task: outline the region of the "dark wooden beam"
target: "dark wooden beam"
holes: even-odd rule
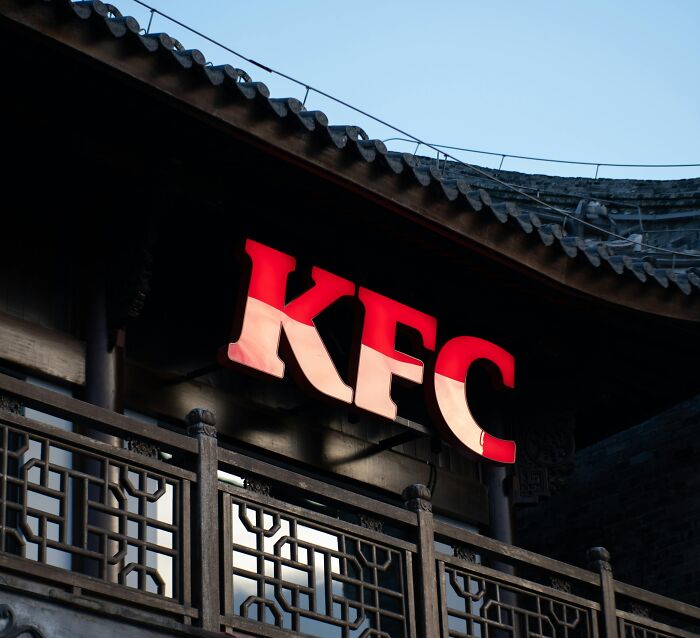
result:
[[[0,359],[19,365],[42,376],[52,377],[76,385],[85,385],[85,343],[71,336],[49,329],[34,323],[25,321],[4,313],[0,313]]]

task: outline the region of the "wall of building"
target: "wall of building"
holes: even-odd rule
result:
[[[179,625],[147,612],[129,609],[128,613],[117,603],[86,598],[4,574],[0,576],[0,636],[19,636],[23,638],[51,638],[55,637],[90,638],[97,636],[118,636],[122,638],[159,638],[196,635],[196,630]]]
[[[700,536],[700,475],[697,468],[700,455],[700,397],[696,397],[636,426],[580,451],[577,455],[575,472],[564,489],[549,500],[534,506],[519,508],[517,517],[518,531],[517,544],[574,564],[583,564],[587,547],[603,545],[611,552],[614,578],[696,605],[700,604],[700,554],[697,549]]]

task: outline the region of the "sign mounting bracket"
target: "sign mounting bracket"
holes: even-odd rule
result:
[[[434,433],[426,426],[417,422],[398,416],[394,419],[395,423],[405,428],[405,431],[398,433],[380,441],[376,444],[375,451],[381,451],[391,449],[399,445],[421,438],[433,436]]]

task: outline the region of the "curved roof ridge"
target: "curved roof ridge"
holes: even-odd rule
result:
[[[655,204],[664,205],[676,205],[682,208],[693,207],[700,208],[700,177],[668,180],[650,179],[568,177],[500,170],[477,166],[479,170],[493,175],[502,181],[521,189],[537,192],[541,195],[559,195],[624,203],[642,207]],[[438,165],[445,176],[467,179],[484,187],[488,185],[491,190],[506,190],[498,184],[471,169],[469,165],[449,161],[445,162],[428,157],[418,156],[417,160],[423,165]]]

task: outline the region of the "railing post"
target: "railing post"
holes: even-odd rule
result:
[[[186,417],[188,435],[197,438],[199,445],[197,468],[197,504],[193,522],[198,528],[194,534],[196,563],[200,566],[199,579],[192,579],[198,590],[201,626],[207,630],[219,632],[220,626],[219,547],[218,465],[218,460],[215,418],[213,413],[204,409],[192,409]]]
[[[440,634],[438,600],[438,588],[434,536],[434,521],[432,513],[431,492],[429,488],[420,484],[415,484],[406,488],[402,495],[407,509],[416,512],[418,525],[417,560],[418,568],[416,582],[416,595],[417,623],[420,638],[439,638]]]
[[[587,558],[591,569],[597,571],[600,575],[600,579],[602,598],[602,609],[604,624],[604,638],[618,638],[618,632],[617,615],[614,586],[612,570],[610,562],[610,554],[604,547],[593,547],[587,551]]]

